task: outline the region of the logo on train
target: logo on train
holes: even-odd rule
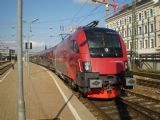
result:
[[[108,52],[110,50],[107,48],[105,48],[105,52]]]
[[[99,81],[95,81],[91,84],[97,86],[101,83]]]

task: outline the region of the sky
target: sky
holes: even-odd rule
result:
[[[54,46],[60,42],[61,40],[59,34],[64,33],[68,33],[72,30],[70,29],[79,26],[83,26],[93,21],[94,20],[100,20],[99,27],[105,27],[105,22],[106,16],[113,15],[113,10],[114,9],[110,8],[110,12],[107,15],[105,9],[105,5],[101,4],[96,4],[92,2],[90,1],[92,0],[23,0],[23,42],[26,42],[28,40],[32,42],[33,44],[33,51],[39,51],[43,50],[46,44],[48,48]],[[16,48],[16,44],[17,38],[16,34],[17,26],[16,22],[17,18],[17,0],[0,0],[0,16],[1,14],[0,21],[0,47],[4,47],[7,43],[9,43],[9,47],[17,49]],[[125,3],[129,3],[132,1],[130,0],[116,0],[119,5],[121,6],[125,4]],[[39,19],[33,23],[30,23],[36,19]],[[29,29],[29,25],[31,25],[31,32]],[[108,0],[112,3],[113,3],[113,0]]]

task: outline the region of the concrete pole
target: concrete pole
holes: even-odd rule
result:
[[[28,33],[27,46],[29,48],[25,49],[27,50],[27,76],[29,80],[30,72],[30,62],[29,64],[30,60],[29,62],[29,57],[30,43],[30,36],[31,38],[30,33],[31,31],[32,33],[31,24],[36,22],[40,19],[37,18],[32,21],[28,22],[29,26],[28,25],[29,29],[28,27]]]
[[[20,120],[24,120],[26,119],[25,114],[25,105],[24,98],[23,83],[23,63],[22,59],[23,55],[22,56],[23,51],[23,47],[22,34],[22,0],[17,0],[18,13],[16,14],[18,14],[17,19],[17,36],[18,42],[17,40],[18,52],[18,119]]]
[[[30,39],[29,41],[30,37],[31,27],[31,22],[29,22],[28,34],[27,45],[28,49],[27,47],[27,76],[29,80],[30,73],[29,69],[30,71],[29,62],[29,48],[30,50],[29,46],[30,48],[29,43]]]
[[[136,0],[132,0],[132,41],[131,50],[131,54],[130,59],[131,57],[130,61],[131,59],[131,68],[133,71],[135,64],[135,59],[134,61],[135,57],[135,54],[136,50],[135,52],[136,48],[136,45],[135,47],[136,39],[135,41],[136,35],[136,31],[135,33],[136,27]]]

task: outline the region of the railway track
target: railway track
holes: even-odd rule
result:
[[[158,100],[132,92],[128,90],[124,92],[126,93],[126,94],[114,100],[91,100],[91,104],[96,107],[98,111],[100,111],[103,116],[105,116],[104,119],[105,120],[105,118],[106,116],[106,119],[115,120],[129,120],[133,119],[138,120],[159,120],[160,118],[160,100]]]
[[[121,100],[122,98],[122,100],[127,102],[133,105],[133,107],[134,105],[136,109],[141,111],[142,112],[150,118],[156,120],[156,119],[159,120],[160,118],[160,100],[155,99],[141,94],[133,92],[129,90],[125,90],[125,91],[127,95],[126,97],[120,97]]]
[[[154,88],[160,89],[160,74],[150,73],[138,72],[134,72],[134,75],[136,76],[134,76],[136,79],[137,84],[140,85],[149,87]]]
[[[160,74],[153,73],[139,72],[134,71],[133,74],[136,75],[144,77],[146,77],[154,79],[160,79]]]
[[[138,85],[147,86],[148,87],[160,89],[160,81],[158,80],[154,80],[147,78],[136,78],[136,82]]]
[[[0,65],[0,75],[2,75],[12,66],[11,62],[6,62],[8,63],[4,63]]]
[[[4,65],[5,64],[9,62],[7,61],[0,61],[0,66]]]
[[[121,100],[122,99],[115,99],[117,100],[105,101],[98,101],[100,100],[91,101],[92,105],[96,107],[98,111],[99,110],[102,114],[103,113],[106,118],[102,119],[104,120],[106,119],[113,120],[134,120],[132,119],[139,120],[144,120],[148,119],[148,116],[146,116],[142,113],[141,112],[136,110],[133,106],[126,102]]]
[[[106,100],[92,99],[88,99],[84,97],[80,97],[82,96],[80,93],[76,92],[67,84],[66,84],[73,92],[77,97],[93,114],[97,119],[98,120],[159,120],[160,118],[160,100],[159,100],[152,98],[139,94],[133,92],[129,90],[125,90],[125,92],[119,97],[115,99]]]
[[[160,118],[160,100],[159,100],[152,98],[139,94],[133,92],[128,90],[124,90],[126,91],[119,97],[115,99],[106,100],[92,99],[88,99],[80,95],[81,94],[72,90],[77,97],[92,113],[97,119],[98,120],[159,120]]]

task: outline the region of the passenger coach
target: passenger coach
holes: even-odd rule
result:
[[[88,98],[100,98],[104,99],[109,98],[114,98],[118,96],[123,88],[132,88],[135,83],[135,81],[128,67],[128,62],[126,48],[124,43],[120,35],[116,31],[109,29],[96,27],[98,21],[94,21],[86,26],[78,28],[76,31],[65,39],[59,44],[55,47],[51,48],[44,54],[38,56],[46,56],[44,60],[45,62],[45,66],[52,68],[62,77],[74,88],[78,90]],[[43,60],[39,60],[39,64],[43,63],[44,64]]]

